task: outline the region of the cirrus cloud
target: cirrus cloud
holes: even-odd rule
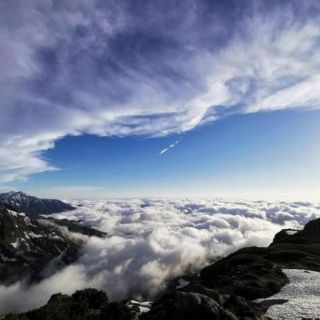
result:
[[[104,136],[121,136],[136,135],[159,136],[188,131],[204,123],[235,113],[243,113],[292,108],[318,109],[320,100],[319,75],[320,68],[319,49],[320,6],[318,1],[249,1],[243,2],[227,1],[225,5],[214,1],[143,1],[138,3],[106,1],[70,1],[66,2],[52,0],[27,2],[20,0],[14,2],[6,0],[0,4],[0,62],[3,68],[0,77],[0,101],[1,105],[0,130],[0,179],[2,183],[26,177],[31,174],[56,169],[41,156],[44,151],[54,147],[55,141],[69,135],[92,134]]]

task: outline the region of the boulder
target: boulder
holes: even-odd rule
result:
[[[265,256],[267,252],[267,248],[260,248],[252,247],[250,248],[242,249],[212,265],[205,267],[200,274],[200,278],[204,286],[214,289],[226,294],[242,296],[250,300],[267,297],[277,293],[284,285],[288,283],[288,279],[279,266],[268,260]]]
[[[214,300],[206,295],[195,293],[178,291],[173,294],[164,296],[154,304],[149,312],[142,315],[141,319],[144,320],[194,320],[237,320],[238,318],[233,314],[222,307]]]

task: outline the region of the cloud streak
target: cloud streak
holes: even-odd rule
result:
[[[178,140],[176,141],[168,146],[168,147],[161,150],[159,154],[160,155],[162,155],[168,151],[173,148],[179,143],[180,143],[181,140]]]
[[[134,135],[161,136],[189,131],[200,125],[234,113],[246,113],[296,108],[307,109],[318,109],[320,100],[319,75],[320,68],[319,51],[320,6],[318,1],[248,1],[244,2],[228,1],[223,5],[218,1],[144,1],[134,5],[130,2],[98,1],[44,1],[36,0],[31,2],[6,0],[1,2],[0,19],[0,62],[3,67],[0,77],[0,101],[1,105],[0,130],[0,181],[4,183],[56,168],[42,157],[43,152],[53,147],[56,141],[68,135],[93,134],[103,136],[125,136]]]

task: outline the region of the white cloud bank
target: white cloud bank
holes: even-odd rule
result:
[[[283,228],[299,228],[309,220],[320,216],[320,205],[309,203],[261,202],[248,202],[213,200],[153,200],[137,199],[131,200],[78,201],[74,203],[82,206],[77,210],[56,215],[56,217],[80,220],[108,233],[108,237],[104,239],[93,237],[89,238],[84,249],[84,253],[79,261],[38,284],[27,288],[22,282],[9,287],[0,286],[0,314],[13,310],[24,310],[44,304],[53,293],[61,292],[70,293],[77,289],[84,288],[89,286],[104,289],[113,301],[131,296],[151,299],[163,289],[166,281],[189,271],[196,271],[213,259],[223,256],[241,247],[254,245],[263,246],[267,245],[272,241],[274,234]]]
[[[159,136],[188,131],[201,124],[234,113],[244,113],[294,108],[320,109],[320,61],[319,54],[320,1],[254,1],[238,2],[225,6],[212,6],[210,2],[188,0],[178,4],[173,1],[143,2],[139,5],[128,2],[73,1],[61,2],[36,0],[31,2],[3,0],[0,6],[0,61],[2,68],[0,79],[0,179],[2,183],[24,178],[31,174],[55,169],[42,155],[43,151],[53,148],[55,141],[67,135],[94,134],[104,136],[119,136],[136,135]]]

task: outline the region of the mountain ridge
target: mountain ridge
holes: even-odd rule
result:
[[[36,211],[32,206],[33,202],[29,203],[29,213],[25,213],[6,203],[0,200],[0,284],[10,285],[21,280],[29,282],[36,282],[46,277],[60,269],[74,262],[80,257],[85,238],[73,237],[75,233],[89,237],[93,236],[104,238],[108,234],[90,227],[78,221],[63,219],[57,219],[50,216],[39,214],[29,214]],[[11,192],[8,196],[25,197],[31,197],[21,192]],[[2,196],[2,200],[7,198]]]
[[[54,199],[41,199],[34,196],[29,195],[21,191],[11,191],[0,194],[0,203],[4,204],[9,205],[14,209],[19,212],[23,212],[29,215],[48,214],[57,213],[76,209],[75,207],[67,203],[60,200]]]
[[[42,274],[48,265],[54,261],[54,270],[58,270],[67,265],[75,261],[79,256],[80,249],[82,245],[82,241],[73,239],[67,236],[56,227],[42,224],[36,219],[23,213],[14,211],[9,207],[0,203],[0,282],[7,285],[15,283],[17,281],[26,279],[31,282],[40,280],[49,274]]]

